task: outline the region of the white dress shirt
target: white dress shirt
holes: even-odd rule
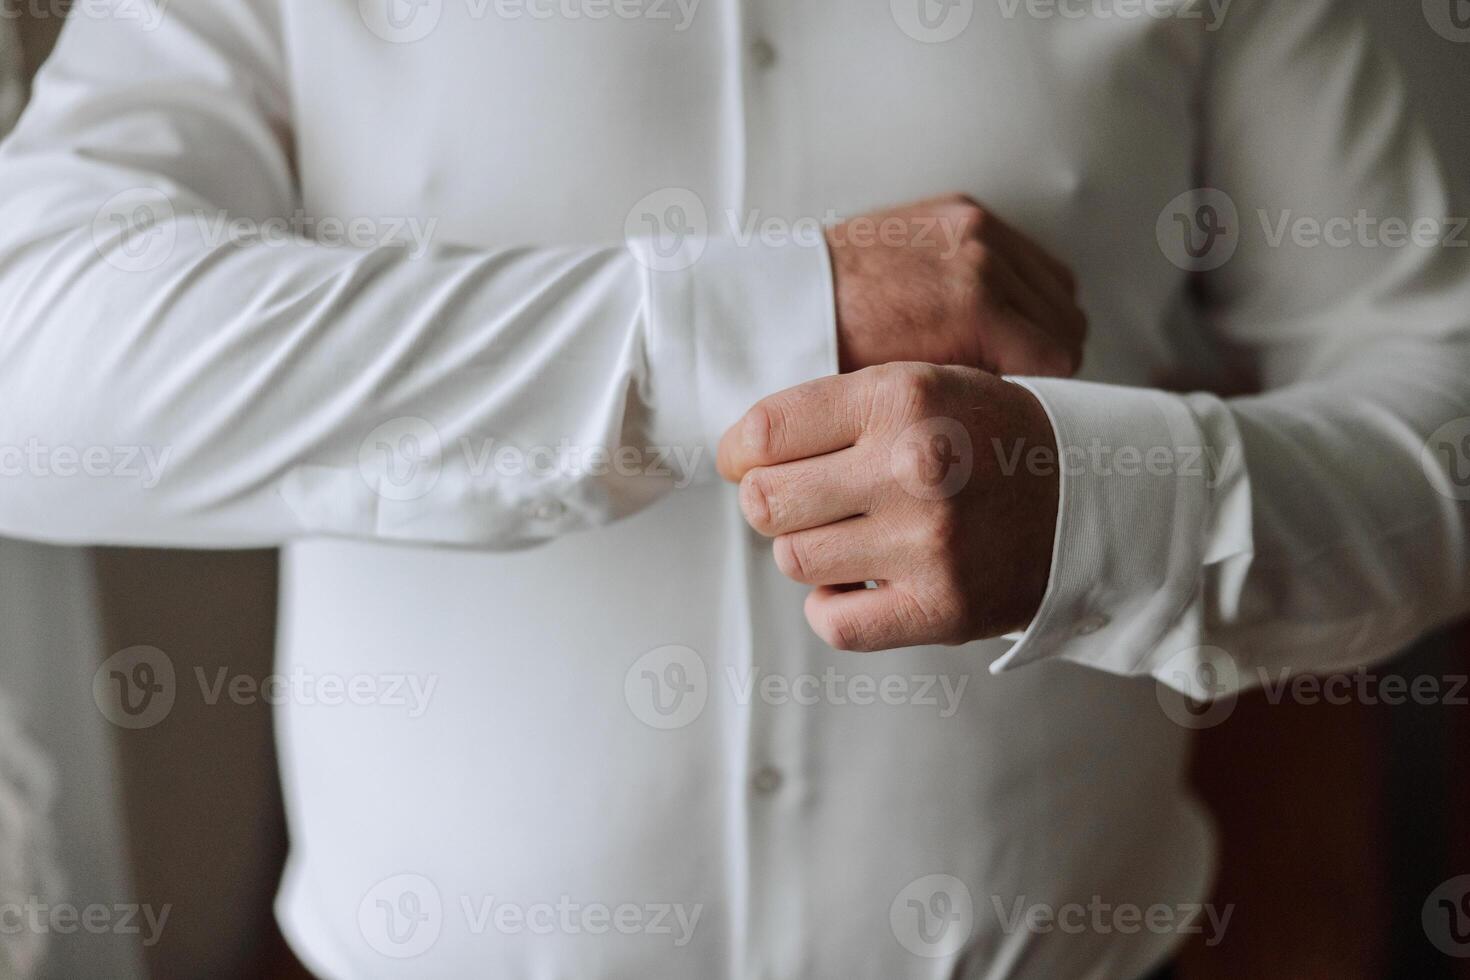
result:
[[[202,546],[285,544],[278,722],[293,847],[278,912],[298,954],[325,977],[1139,977],[1210,919],[1186,913],[1210,891],[1212,831],[1184,783],[1192,715],[1149,675],[1185,691],[1288,669],[1347,668],[1383,656],[1467,605],[1470,266],[1464,248],[1386,242],[1388,227],[1313,246],[1299,219],[1439,220],[1457,214],[1399,83],[1356,18],[1328,0],[1122,3],[571,0],[180,0],[168,6],[118,0],[78,6],[0,165],[0,323],[0,532],[57,541]],[[714,442],[756,399],[837,368],[829,261],[814,223],[954,190],[973,194],[1077,268],[1092,326],[1083,381],[1033,380],[1067,455],[1052,583],[1024,638],[862,657],[828,650],[802,621],[803,589],[783,579],[713,472]],[[1160,391],[1170,377],[1220,391],[1231,363],[1265,392],[1245,399]],[[1139,924],[1152,908],[1174,910],[1165,928]],[[204,696],[179,675],[173,697]]]

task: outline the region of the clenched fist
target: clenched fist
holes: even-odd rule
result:
[[[969,198],[952,196],[855,218],[826,230],[833,263],[841,371],[846,373],[895,361],[918,361],[976,367],[997,373],[1067,377],[1079,368],[1088,323],[1077,302],[1077,287],[1073,272],[1030,239]]]
[[[806,617],[817,634],[837,650],[869,651],[922,644],[957,644],[1025,628],[1041,605],[1050,572],[1060,481],[1055,467],[1006,464],[1056,452],[1055,437],[1044,409],[1028,390],[977,369],[900,363],[810,382],[763,399],[723,436],[717,461],[723,476],[740,484],[740,504],[750,526],[773,539],[776,564],[790,579],[816,587],[806,602]]]

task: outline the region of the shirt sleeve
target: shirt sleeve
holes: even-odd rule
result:
[[[712,450],[724,428],[761,396],[837,370],[831,276],[825,244],[686,240],[675,257],[640,240],[607,247],[484,249],[437,244],[418,251],[397,239],[351,247],[301,233],[284,59],[274,0],[191,0],[140,20],[137,4],[95,5],[69,21],[15,133],[0,154],[0,524],[5,535],[60,542],[214,547],[264,545],[310,535],[516,548],[629,515],[677,487],[715,479]]]
[[[1054,657],[1125,675],[1149,675],[1191,694],[1206,664],[1220,683],[1251,687],[1279,672],[1345,670],[1391,655],[1425,631],[1470,609],[1470,241],[1431,144],[1408,108],[1403,83],[1351,6],[1328,0],[1238,0],[1210,53],[1203,96],[1202,186],[1215,223],[1233,210],[1239,234],[1200,271],[1201,321],[1249,366],[1262,393],[1234,399],[1044,379],[1014,379],[1037,394],[1054,422],[1061,462],[1061,501],[1051,580],[1039,614],[994,672]]]

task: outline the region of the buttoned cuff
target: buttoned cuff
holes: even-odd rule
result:
[[[645,404],[650,407],[652,436],[659,444],[699,448],[695,480],[715,480],[715,450],[722,434],[761,398],[807,381],[837,373],[838,361],[833,276],[826,241],[746,242],[689,239],[682,247],[690,251],[682,259],[657,256],[643,261],[648,271],[649,336],[647,343]]]
[[[991,665],[992,674],[1050,658],[1060,658],[1124,675],[1148,673],[1177,652],[1200,644],[1204,628],[1202,577],[1207,566],[1252,553],[1249,488],[1239,436],[1223,403],[1206,396],[1187,398],[1150,390],[1055,379],[1012,378],[1042,401],[1057,437],[1060,499],[1051,573],[1045,597],[1034,620],[1010,650]]]

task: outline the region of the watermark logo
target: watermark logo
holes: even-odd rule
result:
[[[821,704],[835,707],[904,706],[932,710],[940,720],[951,718],[959,711],[970,677],[964,674],[955,677],[947,674],[889,674],[877,676],[864,673],[849,675],[829,666],[820,675],[808,672],[791,675],[769,672],[753,666],[743,670],[729,664],[723,673],[733,703],[745,707],[756,701],[774,707],[793,705],[805,707]]]
[[[364,896],[358,906],[358,924],[362,935],[370,947],[384,956],[397,959],[413,958],[427,952],[438,940],[443,924],[443,907],[439,891],[428,878],[417,874],[399,874],[378,882]]]
[[[1426,899],[1421,912],[1421,921],[1426,935],[1435,947],[1448,956],[1459,958],[1470,958],[1470,875],[1460,875],[1443,882]]]
[[[1170,657],[1156,676],[1156,698],[1165,715],[1178,726],[1193,730],[1207,729],[1222,723],[1234,712],[1241,686],[1240,672],[1235,660],[1227,651],[1212,645],[1182,650]]]
[[[663,730],[674,730],[688,726],[702,714],[708,699],[709,688],[707,668],[700,654],[687,646],[668,645],[652,650],[638,658],[624,675],[624,694],[626,703],[638,719],[652,728]]]
[[[893,443],[890,450],[890,463],[895,480],[911,495],[920,499],[933,501],[949,499],[959,493],[969,482],[974,469],[974,452],[971,438],[965,426],[956,419],[936,417],[918,422],[908,427]]]
[[[1190,22],[1201,22],[1206,33],[1212,33],[1220,29],[1234,0],[996,0],[1003,18],[1013,20],[1023,12],[1028,19],[1044,21],[1055,20],[1070,20],[1125,21],[1146,19],[1161,20],[1169,19]]]
[[[387,42],[398,44],[414,43],[423,39],[433,32],[438,25],[443,13],[443,0],[359,0],[359,13],[364,23],[372,33]]]
[[[119,651],[108,657],[93,674],[93,698],[99,710],[107,720],[124,729],[136,730],[152,727],[167,717],[173,707],[177,693],[174,667],[171,659],[161,650],[153,646],[139,645]]]
[[[1424,15],[1431,28],[1439,35],[1449,41],[1459,43],[1470,43],[1470,0],[1423,0]]]
[[[632,903],[581,902],[564,893],[554,902],[509,903],[494,896],[461,896],[460,905],[469,933],[480,936],[491,929],[504,935],[605,935],[612,932],[627,936],[636,935],[667,937],[675,948],[683,948],[692,941],[704,908],[702,903],[670,903],[666,902]]]
[[[47,19],[58,20],[66,19],[111,20],[134,25],[143,32],[152,32],[162,25],[170,0],[8,0],[0,6],[0,20],[14,20],[24,17],[38,21]]]
[[[686,270],[698,262],[707,247],[710,228],[708,213],[702,199],[691,189],[674,187],[657,190],[645,196],[631,208],[625,220],[625,238],[636,257],[647,267],[658,272],[676,272]]]
[[[52,445],[31,436],[22,444],[0,444],[0,477],[28,477],[38,479],[112,479],[136,482],[145,490],[155,489],[162,480],[172,452],[172,447],[166,446],[159,450],[152,446],[128,445]]]
[[[202,703],[211,707],[226,701],[238,707],[261,703],[272,705],[292,704],[307,707],[373,707],[402,710],[410,720],[420,718],[428,711],[439,681],[439,675],[399,673],[316,674],[297,664],[289,673],[272,673],[260,678],[245,674],[231,674],[228,667],[217,667],[212,676],[202,667],[194,667],[194,674]]]
[[[1288,243],[1301,249],[1329,248],[1341,250],[1352,248],[1397,250],[1411,247],[1421,249],[1442,248],[1470,248],[1466,233],[1470,218],[1453,216],[1437,217],[1421,215],[1413,217],[1375,215],[1361,208],[1353,216],[1300,214],[1288,209],[1274,214],[1260,208],[1257,213],[1265,243],[1272,248],[1279,248]]]
[[[374,429],[360,444],[358,458],[359,471],[367,486],[384,498],[401,502],[421,499],[432,492],[442,473],[443,445],[437,430],[429,421],[416,417],[401,417],[386,422]]]
[[[107,934],[139,936],[143,947],[152,947],[159,942],[173,906],[129,903],[91,903],[80,906],[70,903],[49,903],[32,894],[24,902],[0,902],[0,936],[39,935]]]
[[[972,896],[966,884],[954,876],[943,874],[931,874],[913,881],[897,894],[890,906],[890,923],[894,936],[905,949],[917,956],[927,958],[945,958],[957,954],[969,940],[974,928],[974,906]]]
[[[1220,908],[1212,904],[1187,903],[1176,905],[1157,903],[1145,907],[1132,903],[1113,903],[1096,894],[1086,902],[1069,902],[1058,904],[1031,902],[1022,894],[1008,906],[1000,895],[992,895],[992,905],[1002,931],[1008,934],[1027,932],[1038,934],[1060,933],[1068,935],[1134,935],[1145,932],[1155,935],[1203,935],[1205,947],[1215,947],[1222,941],[1235,907],[1231,904]]]
[[[1156,226],[1156,238],[1163,255],[1178,268],[1190,272],[1212,271],[1225,265],[1235,255],[1241,236],[1239,213],[1232,198],[1223,192],[1212,188],[1198,188],[1183,193],[1171,201],[1160,214]]]
[[[974,17],[975,9],[975,0],[890,0],[890,11],[895,22],[906,35],[919,42],[929,44],[945,43],[959,37],[968,27]]]
[[[1470,500],[1470,417],[1463,417],[1444,424],[1430,436],[1421,451],[1421,466],[1427,479],[1437,492],[1446,497],[1457,500]]]
[[[109,265],[126,272],[146,272],[159,268],[171,255],[177,240],[176,214],[170,199],[159,190],[147,187],[137,187],[120,192],[104,203],[93,218],[92,239],[97,252]]]

